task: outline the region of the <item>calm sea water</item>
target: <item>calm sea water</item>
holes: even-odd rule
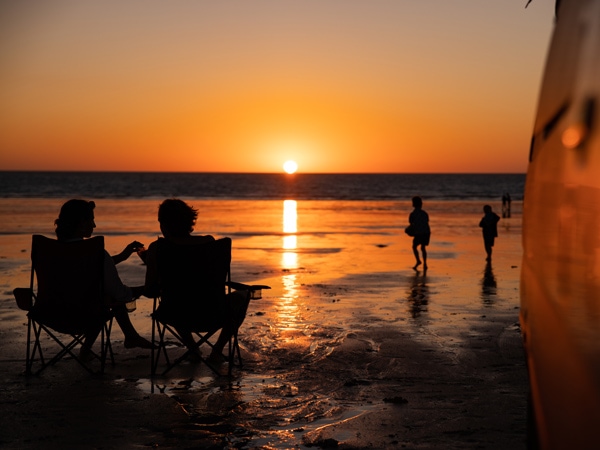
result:
[[[514,200],[522,200],[525,180],[525,174],[297,174],[293,175],[277,174],[213,173],[134,173],[112,172],[0,172],[0,198],[65,198],[76,197],[100,199],[125,198],[133,199],[174,197],[204,199],[265,200],[293,199],[298,200],[406,200],[417,194],[428,200],[475,200],[498,199],[507,191]]]

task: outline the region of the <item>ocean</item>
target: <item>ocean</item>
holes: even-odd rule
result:
[[[148,245],[161,234],[157,220],[158,206],[163,199],[173,197],[182,198],[199,211],[194,233],[231,237],[234,241],[235,254],[233,268],[245,281],[254,280],[256,274],[324,264],[339,264],[339,271],[345,272],[363,258],[365,248],[376,249],[381,261],[356,266],[361,271],[387,270],[388,266],[410,266],[412,257],[408,238],[403,231],[412,207],[410,199],[415,195],[422,196],[432,229],[431,258],[447,262],[457,257],[454,241],[467,243],[474,237],[478,249],[464,251],[478,256],[480,233],[479,222],[484,204],[489,204],[501,215],[503,193],[510,193],[512,200],[512,217],[502,222],[502,241],[514,240],[502,250],[519,251],[524,174],[295,174],[187,173],[55,172],[0,172],[0,276],[7,284],[0,282],[0,288],[9,292],[15,277],[26,279],[28,275],[31,234],[54,236],[54,221],[63,202],[71,197],[96,201],[94,234],[107,236],[106,247],[111,254],[118,252],[133,239]],[[134,259],[118,266],[126,280],[138,282],[143,274]],[[262,280],[277,285],[281,280]]]
[[[205,173],[89,172],[6,172],[0,172],[0,198],[66,198],[79,197],[89,199],[143,199],[176,197],[188,199],[273,200],[406,200],[416,195],[422,196],[424,200],[483,200],[499,199],[506,191],[515,200],[522,200],[525,181],[525,174],[305,174]]]

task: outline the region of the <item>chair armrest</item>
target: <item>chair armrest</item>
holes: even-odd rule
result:
[[[224,284],[229,287],[239,291],[248,291],[248,298],[256,300],[262,298],[262,289],[271,289],[271,287],[266,285],[250,285],[242,283],[229,281]]]
[[[229,282],[225,282],[225,285],[237,290],[246,290],[250,291],[266,289],[271,289],[271,287],[266,285],[250,285],[242,283],[230,281]]]
[[[33,292],[31,288],[16,288],[13,290],[13,294],[16,300],[16,302],[19,308],[26,311],[30,311],[33,305]]]

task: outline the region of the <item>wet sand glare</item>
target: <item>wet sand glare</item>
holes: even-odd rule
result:
[[[0,359],[3,379],[1,445],[7,448],[48,448],[57,445],[85,448],[126,448],[155,445],[160,448],[397,448],[525,448],[526,372],[519,339],[520,204],[515,202],[513,218],[501,221],[492,267],[487,267],[478,223],[483,205],[479,202],[426,202],[424,206],[431,216],[432,238],[428,273],[412,271],[414,260],[404,228],[410,208],[409,202],[296,202],[296,231],[286,230],[283,201],[189,201],[200,210],[197,233],[233,237],[233,280],[273,286],[252,303],[240,334],[245,366],[231,378],[214,376],[202,366],[186,364],[151,382],[149,355],[140,350],[125,350],[119,328],[112,333],[117,363],[101,378],[91,377],[66,361],[33,378],[22,377],[26,327],[24,314],[15,307],[11,290],[28,284],[30,236],[33,232],[52,236],[52,223],[62,201],[0,199],[0,218],[5,233],[0,236],[2,282]],[[133,239],[148,243],[157,236],[156,210],[160,200],[97,200],[97,234],[105,234],[108,252],[116,252]],[[151,301],[139,301],[131,320],[142,335],[150,337]],[[143,280],[144,268],[134,257],[118,266],[124,281],[133,285]],[[99,415],[107,422],[101,431],[94,427]],[[32,431],[30,417],[41,419]],[[69,399],[65,401],[63,387],[69,385]]]

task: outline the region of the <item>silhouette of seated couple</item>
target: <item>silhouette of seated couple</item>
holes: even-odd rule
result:
[[[124,335],[124,347],[130,348],[152,349],[154,344],[138,334],[130,319],[126,304],[142,296],[152,298],[160,296],[161,292],[157,254],[157,250],[162,244],[191,245],[207,243],[216,240],[211,235],[192,235],[198,213],[196,209],[179,199],[168,199],[159,204],[158,219],[163,237],[151,243],[146,251],[142,243],[134,241],[127,245],[121,253],[111,256],[105,250],[103,282],[104,293],[107,303]],[[55,222],[55,230],[58,241],[72,241],[81,240],[91,237],[95,227],[94,202],[78,199],[73,199],[64,203]],[[227,301],[211,306],[211,315],[217,319],[227,317],[229,320],[222,320],[222,330],[207,360],[214,362],[224,362],[223,348],[242,323],[245,317],[247,302],[246,292],[234,291],[228,295]],[[136,251],[146,264],[145,286],[126,286],[120,278],[116,268],[117,264],[128,259]],[[199,351],[194,345],[192,334],[185,326],[175,327],[185,345],[192,351],[192,355],[200,356]],[[81,358],[92,357],[92,346],[100,332],[99,328],[96,332],[87,333],[80,351]]]

